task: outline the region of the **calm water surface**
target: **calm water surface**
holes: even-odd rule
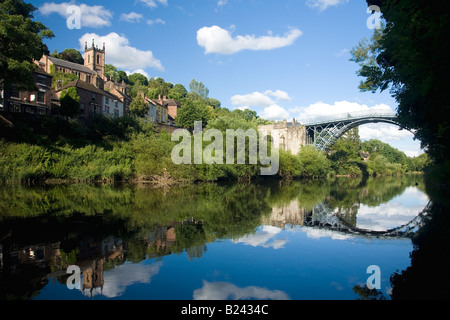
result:
[[[367,267],[378,265],[381,271],[381,289],[374,293],[377,298],[390,299],[390,275],[408,268],[413,247],[409,234],[393,234],[384,232],[407,224],[421,212],[430,200],[424,192],[422,176],[372,178],[368,180],[343,178],[332,181],[236,184],[207,184],[180,186],[168,190],[126,185],[114,186],[71,185],[65,186],[0,186],[0,299],[144,299],[148,300],[235,299],[364,299],[370,294],[365,283],[368,278]],[[82,272],[80,289],[68,289],[66,268],[77,264]]]

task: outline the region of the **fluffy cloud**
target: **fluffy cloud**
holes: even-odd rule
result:
[[[394,141],[398,141],[407,138],[413,138],[413,134],[406,130],[399,130],[398,126],[380,123],[375,124],[368,124],[360,127],[359,132],[360,138],[363,140],[368,140],[373,139]]]
[[[309,119],[324,117],[329,117],[333,115],[342,114],[353,112],[365,111],[376,110],[385,110],[388,112],[395,113],[390,106],[384,104],[380,104],[370,107],[364,104],[360,104],[355,102],[342,101],[338,101],[333,104],[329,104],[321,102],[317,102],[312,104],[305,108],[294,108],[289,111],[293,112],[297,111],[299,115],[298,119],[302,122]]]
[[[236,95],[232,97],[231,96],[231,101],[232,105],[245,106],[269,106],[276,103],[275,102],[275,101],[266,95],[262,93],[258,92],[252,92],[254,93],[243,95]]]
[[[143,51],[130,46],[128,39],[122,35],[112,32],[105,36],[100,36],[94,33],[88,33],[84,35],[79,39],[80,49],[83,53],[86,41],[89,46],[94,38],[95,43],[100,44],[105,43],[106,47],[106,63],[111,64],[122,70],[131,70],[153,68],[163,72],[164,68],[159,60],[154,57],[152,51]]]
[[[231,97],[231,101],[232,105],[237,106],[242,106],[246,107],[253,106],[265,106],[265,107],[273,105],[276,103],[270,96],[282,101],[287,101],[292,100],[286,92],[279,90],[276,91],[268,90],[263,93],[259,92],[254,92],[249,94],[243,95],[235,95]]]
[[[152,8],[156,8],[159,4],[166,6],[168,5],[168,0],[136,0],[139,2],[143,4],[148,7]]]
[[[309,7],[314,8],[318,8],[320,12],[326,9],[331,6],[336,6],[342,3],[348,2],[348,0],[307,0],[306,3]]]
[[[232,283],[226,282],[211,282],[203,281],[203,287],[194,291],[193,296],[194,300],[226,300],[230,298],[233,300],[246,300],[250,299],[261,300],[289,300],[289,296],[285,292],[278,290],[271,290],[264,288],[254,286],[250,286],[243,288],[238,287]]]
[[[121,14],[120,19],[120,20],[133,23],[140,22],[143,17],[143,15],[138,13],[132,12],[128,14]]]
[[[275,104],[265,108],[264,109],[260,114],[261,118],[268,120],[276,120],[278,121],[290,118],[290,113],[280,106],[276,104]]]
[[[111,21],[113,16],[112,12],[108,10],[102,6],[89,6],[85,4],[81,4],[77,6],[80,8],[81,18],[81,27],[90,27],[97,28],[111,25]],[[47,16],[53,13],[57,13],[66,19],[72,15],[72,12],[67,10],[69,6],[73,5],[73,3],[65,2],[60,4],[52,3],[44,3],[39,9],[40,13]]]
[[[289,46],[293,44],[297,38],[301,36],[302,32],[298,29],[293,28],[283,36],[274,36],[270,35],[257,37],[253,35],[247,35],[243,36],[239,35],[233,38],[230,32],[217,26],[213,26],[209,27],[203,27],[197,31],[197,39],[198,45],[205,48],[205,54],[213,53],[226,54],[233,54],[243,50],[269,50]]]
[[[278,100],[286,101],[290,101],[291,100],[290,96],[286,92],[279,90],[275,91],[275,92],[271,90],[267,90],[264,94],[268,96],[272,96],[276,98]]]

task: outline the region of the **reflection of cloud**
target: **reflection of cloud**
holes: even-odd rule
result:
[[[94,290],[92,295],[101,294],[107,297],[111,298],[119,296],[123,294],[128,286],[137,283],[143,283],[147,284],[151,282],[152,277],[158,274],[162,265],[161,261],[149,265],[137,264],[124,264],[104,273],[104,283],[102,291]],[[85,292],[83,293],[90,296],[90,292]]]
[[[321,229],[310,227],[306,228],[301,228],[301,231],[305,232],[309,238],[319,239],[320,238],[328,237],[334,240],[347,240],[353,238],[351,235],[347,235],[334,231],[325,229]]]
[[[203,287],[194,291],[193,296],[194,300],[225,300],[229,299],[236,300],[246,300],[250,299],[265,300],[289,300],[289,296],[285,292],[278,290],[270,290],[266,288],[251,286],[240,288],[233,284],[228,282],[211,282],[203,281]]]
[[[264,225],[261,229],[255,232],[255,234],[247,235],[238,239],[233,241],[235,243],[242,243],[246,245],[250,245],[255,247],[257,246],[261,246],[265,248],[271,248],[277,249],[282,248],[287,241],[282,239],[273,239],[276,235],[280,233],[282,229],[276,227]]]
[[[389,203],[380,205],[377,207],[371,207],[363,205],[359,208],[357,216],[357,228],[366,229],[376,231],[383,231],[404,225],[414,219],[423,209],[425,205],[421,206],[406,207],[398,203]]]

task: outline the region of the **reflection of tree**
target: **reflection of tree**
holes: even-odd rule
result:
[[[356,285],[353,287],[353,291],[360,297],[358,300],[386,300],[386,297],[384,296],[382,292],[375,289],[370,289],[363,285]]]
[[[448,190],[443,189],[427,188],[427,192],[430,196],[432,202],[431,213],[431,219],[418,231],[413,239],[414,249],[411,255],[411,265],[406,269],[398,273],[391,275],[392,292],[391,299],[450,299],[450,275],[448,271],[450,268],[450,238],[449,234],[450,226],[450,201],[448,197]]]

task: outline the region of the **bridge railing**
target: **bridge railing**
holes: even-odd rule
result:
[[[386,109],[373,109],[365,111],[353,111],[344,113],[329,115],[321,117],[317,117],[304,119],[298,121],[304,125],[312,126],[313,125],[322,124],[340,121],[362,119],[370,117],[377,117],[382,118],[384,117],[393,118],[397,115],[394,111]]]

